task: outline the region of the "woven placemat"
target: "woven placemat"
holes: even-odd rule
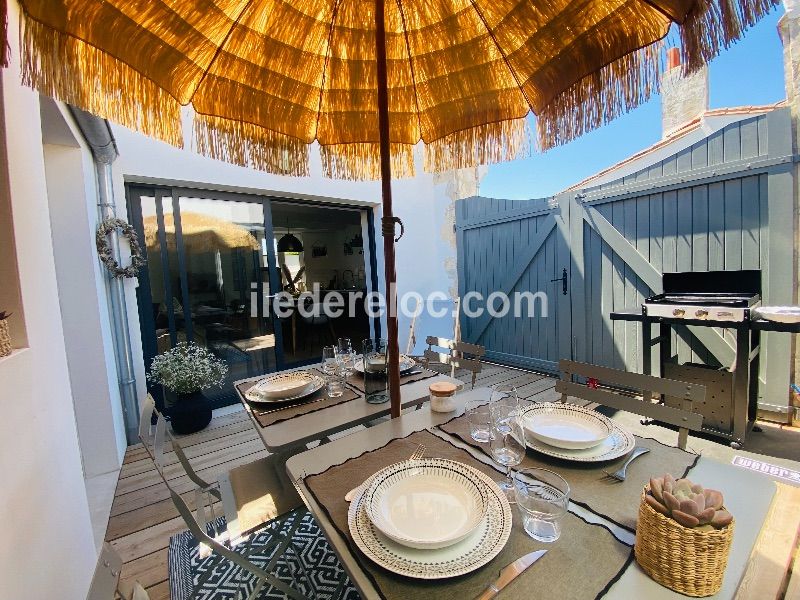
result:
[[[400,386],[430,378],[441,374],[431,370],[423,368],[421,373],[415,373],[411,375],[405,375],[401,374],[400,379]],[[365,385],[364,376],[356,371],[355,373],[346,379],[347,383],[362,393],[365,393]]]
[[[344,385],[344,395],[334,398],[327,397],[325,386],[313,394],[297,401],[276,407],[247,401],[245,397],[245,392],[258,383],[258,379],[253,380],[236,384],[236,388],[239,392],[243,401],[250,407],[255,418],[261,426],[265,427],[303,415],[357,399],[363,399],[362,395]]]
[[[558,541],[548,544],[535,541],[524,532],[516,506],[512,505],[514,523],[509,541],[499,555],[486,565],[469,574],[457,578],[429,581],[399,576],[376,565],[358,550],[350,535],[347,521],[348,503],[343,499],[346,493],[380,468],[409,457],[419,444],[425,444],[426,456],[446,458],[468,464],[498,480],[502,479],[502,474],[471,456],[468,452],[427,431],[421,431],[404,438],[394,440],[385,446],[306,478],[307,486],[336,528],[348,542],[353,553],[383,598],[390,600],[429,600],[433,598],[454,598],[466,600],[473,599],[497,579],[500,569],[528,552],[545,548],[549,552],[502,591],[502,598],[509,600],[529,600],[533,589],[541,590],[544,596],[551,600],[596,598],[602,596],[619,577],[632,559],[632,550],[617,540],[606,528],[588,523],[570,512],[564,519],[562,535]]]
[[[636,445],[649,448],[650,452],[636,459],[627,470],[626,480],[621,482],[606,476],[604,470],[612,472],[621,467],[628,456],[604,463],[580,463],[549,457],[529,449],[522,463],[513,469],[534,468],[543,468],[555,471],[567,481],[571,489],[570,500],[631,531],[635,530],[642,489],[652,476],[659,476],[670,473],[677,478],[685,476],[699,459],[698,455],[665,445],[654,439],[636,436]],[[454,436],[489,455],[488,444],[476,442],[471,437],[467,416],[461,415],[439,426],[441,430]]]

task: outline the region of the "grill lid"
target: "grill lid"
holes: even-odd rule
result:
[[[729,296],[748,297],[761,294],[761,275],[760,270],[740,270],[736,271],[681,272],[663,273],[663,291],[665,295],[686,295],[697,296],[703,294],[725,295]]]

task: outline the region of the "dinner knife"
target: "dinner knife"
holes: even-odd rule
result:
[[[489,600],[494,597],[505,587],[518,576],[545,554],[548,550],[538,550],[525,555],[516,560],[505,567],[501,570],[499,578],[488,587],[476,600]]]

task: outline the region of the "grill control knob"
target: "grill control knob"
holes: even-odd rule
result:
[[[698,309],[695,314],[697,318],[702,319],[706,318],[708,315],[708,311],[703,309]]]
[[[677,317],[681,317],[685,315],[685,310],[681,308],[675,308],[672,312],[673,315]]]

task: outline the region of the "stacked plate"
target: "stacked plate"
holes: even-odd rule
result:
[[[355,542],[363,553],[383,568],[405,576],[424,579],[435,579],[459,576],[472,571],[492,560],[503,548],[510,534],[512,521],[510,506],[503,492],[489,477],[467,465],[444,459],[430,458],[393,464],[376,473],[357,493],[350,506],[348,517],[349,528]]]
[[[542,403],[523,410],[522,422],[528,447],[546,455],[567,460],[583,462],[597,462],[613,460],[625,455],[635,447],[635,439],[633,435],[603,415],[595,411],[574,405],[558,403]]]
[[[404,354],[400,354],[400,372],[403,373],[412,370],[416,366],[416,362],[411,358]],[[354,370],[362,374],[364,373],[364,367],[363,356],[358,356],[354,361],[353,366]]]
[[[309,371],[296,371],[287,373],[280,373],[266,377],[250,388],[245,394],[246,399],[255,403],[264,403],[268,404],[283,403],[302,399],[318,391],[325,385],[324,379],[318,375]]]

